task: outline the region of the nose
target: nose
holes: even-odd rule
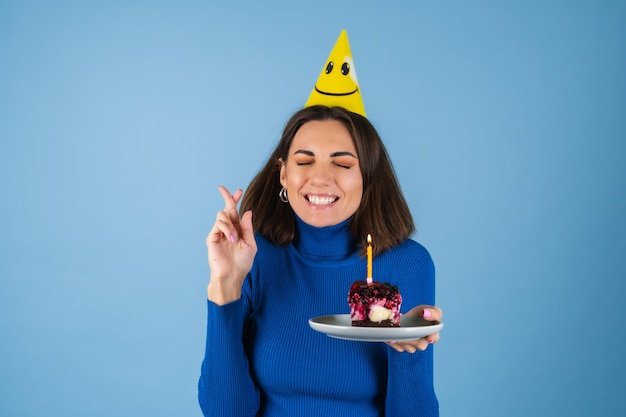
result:
[[[310,173],[311,173],[310,182],[314,185],[320,186],[324,186],[328,185],[332,182],[331,171],[327,166],[320,164],[316,164]]]

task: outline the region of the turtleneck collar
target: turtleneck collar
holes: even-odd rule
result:
[[[324,227],[317,227],[307,224],[294,214],[296,221],[296,231],[293,243],[294,248],[305,257],[312,260],[343,260],[358,252],[358,248],[350,233],[349,226],[350,218],[336,225]]]

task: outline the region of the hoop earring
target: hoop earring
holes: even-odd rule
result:
[[[282,202],[284,203],[288,203],[289,199],[288,201],[287,191],[286,188],[283,187],[280,191],[279,193],[279,197]]]

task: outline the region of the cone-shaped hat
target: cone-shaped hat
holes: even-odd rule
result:
[[[316,105],[339,106],[365,117],[366,115],[358,82],[355,68],[346,31],[343,29],[331,52],[305,105],[305,107]]]

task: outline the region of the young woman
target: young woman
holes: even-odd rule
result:
[[[296,113],[288,122],[276,149],[245,192],[238,190],[233,194],[223,187],[218,187],[225,204],[207,238],[210,279],[208,286],[208,316],[206,350],[199,382],[199,401],[205,416],[438,416],[438,403],[434,390],[432,344],[439,340],[438,333],[415,341],[373,343],[338,340],[314,331],[307,325],[310,317],[348,312],[347,295],[351,283],[365,277],[365,238],[369,233],[375,238],[373,272],[376,281],[390,282],[400,287],[405,315],[421,316],[429,320],[441,320],[441,310],[434,306],[435,287],[433,263],[427,249],[409,238],[414,230],[414,223],[383,144],[375,129],[365,117],[338,107],[310,106]],[[241,199],[241,216],[236,208]]]

